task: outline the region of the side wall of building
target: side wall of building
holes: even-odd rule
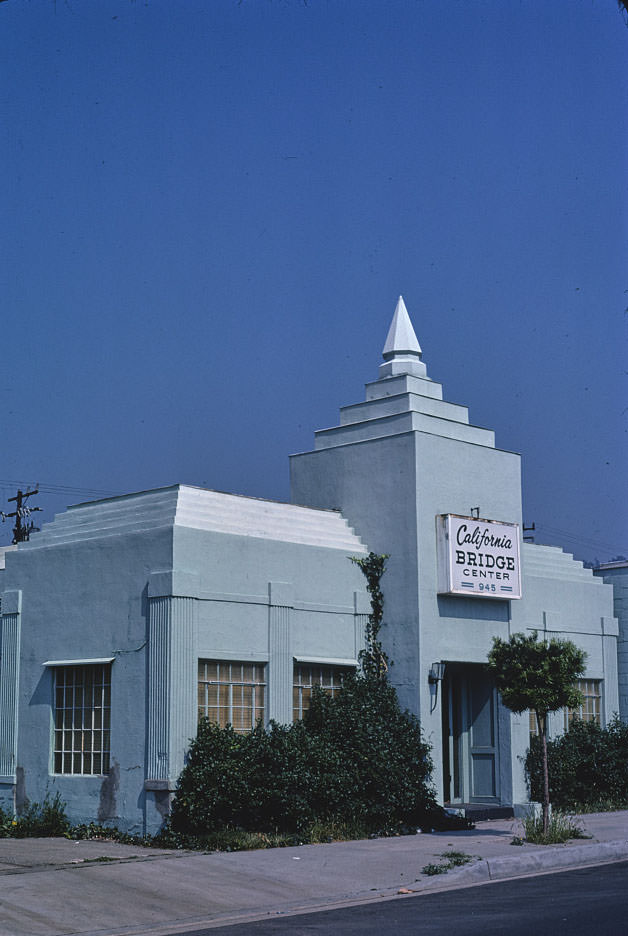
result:
[[[11,603],[3,601],[3,654],[8,622],[6,614],[19,595],[20,610],[17,619],[21,644],[21,664],[18,671],[16,730],[13,759],[5,747],[0,792],[3,806],[20,810],[28,803],[59,794],[74,822],[90,821],[113,822],[140,834],[143,830],[147,703],[146,692],[148,621],[147,582],[149,570],[171,564],[172,532],[169,527],[144,533],[109,536],[36,548],[36,540],[8,556],[3,585]],[[56,661],[111,660],[111,768],[108,775],[66,775],[55,773],[53,764],[55,685]]]

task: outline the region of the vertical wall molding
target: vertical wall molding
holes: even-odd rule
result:
[[[354,614],[354,652],[355,658],[359,660],[359,655],[361,651],[365,649],[366,642],[365,639],[366,629],[368,621],[368,615],[362,614]]]
[[[354,591],[354,654],[356,659],[359,659],[360,652],[365,649],[366,643],[366,628],[368,623],[368,619],[372,609],[369,594],[365,591]]]
[[[17,758],[19,675],[21,624],[21,609],[22,591],[4,591],[2,598],[2,613],[0,619],[0,779],[4,782],[15,783]]]
[[[560,612],[552,611],[542,611],[543,623],[543,632],[557,633],[561,631],[562,620]]]
[[[147,781],[157,782],[158,787],[172,789],[184,765],[185,753],[190,740],[196,733],[196,599],[188,597],[155,596],[149,598],[149,650],[147,752]]]
[[[602,724],[606,726],[615,713],[622,715],[621,690],[619,679],[619,649],[618,644],[619,630],[617,618],[602,616],[600,620],[602,669]]]
[[[273,719],[280,723],[289,724],[292,720],[293,657],[291,635],[291,621],[294,601],[292,585],[284,583],[275,583],[269,582],[269,618],[268,645],[269,661],[267,669],[267,703],[266,720]]]

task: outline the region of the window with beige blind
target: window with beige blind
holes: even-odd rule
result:
[[[580,690],[584,697],[581,705],[573,709],[565,709],[564,716],[564,726],[566,731],[574,719],[578,719],[583,721],[601,723],[601,680],[579,679],[576,683],[576,687]]]
[[[601,680],[579,679],[575,685],[582,693],[584,697],[582,704],[575,709],[563,709],[564,729],[566,732],[574,719],[585,721],[594,722],[601,725]],[[530,738],[538,736],[538,729],[535,712],[529,711],[529,724]]]
[[[353,668],[329,665],[299,663],[294,665],[293,696],[293,720],[297,721],[301,719],[309,707],[313,689],[317,686],[332,695],[336,694],[342,686],[342,681],[347,674],[354,671]]]
[[[251,730],[259,719],[264,719],[266,682],[265,673],[265,664],[226,661],[198,660],[198,717],[205,717],[222,727],[231,724],[235,731],[242,733]]]

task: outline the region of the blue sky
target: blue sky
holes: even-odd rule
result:
[[[183,0],[8,0],[0,5],[0,88],[2,377],[0,497],[4,505],[18,483],[40,482],[43,521],[92,492],[128,492],[180,481],[264,497],[288,499],[288,454],[312,448],[313,430],[337,424],[338,406],[363,400],[363,383],[374,378],[398,293],[403,293],[432,377],[444,384],[445,399],[469,405],[471,422],[496,429],[497,445],[523,455],[524,517],[537,526],[537,541],[562,545],[583,559],[628,555],[626,350],[628,171],[628,28],[614,0]],[[8,522],[0,527],[0,543],[12,538]]]

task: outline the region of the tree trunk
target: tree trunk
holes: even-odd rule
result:
[[[549,785],[548,760],[547,745],[547,712],[540,715],[537,712],[537,721],[541,738],[543,762],[543,834],[547,835],[549,827],[549,810],[550,806]]]

